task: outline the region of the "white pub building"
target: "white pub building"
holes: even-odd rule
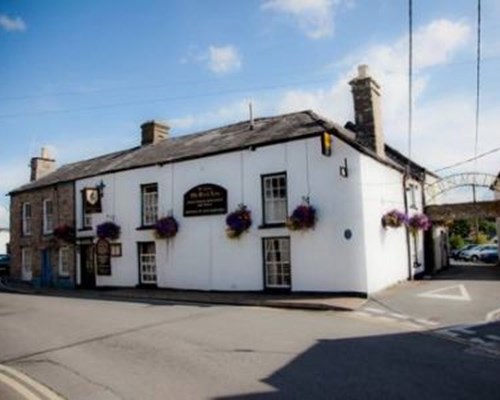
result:
[[[21,192],[63,182],[74,182],[75,267],[72,273],[74,284],[84,287],[129,287],[149,285],[165,288],[228,291],[261,291],[266,290],[352,293],[366,295],[424,272],[423,233],[411,235],[405,227],[397,228],[383,227],[381,216],[394,209],[410,215],[422,212],[424,199],[422,188],[430,173],[384,143],[380,111],[380,86],[369,76],[366,66],[360,66],[357,76],[351,81],[356,121],[343,127],[310,111],[249,120],[198,133],[170,138],[168,125],[153,121],[143,124],[141,146],[64,166],[17,190]]]

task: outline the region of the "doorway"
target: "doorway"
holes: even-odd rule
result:
[[[94,254],[94,246],[91,244],[81,244],[80,247],[80,284],[82,288],[91,289],[96,287],[95,269]]]

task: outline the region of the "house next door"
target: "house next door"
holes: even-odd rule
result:
[[[44,249],[42,251],[41,279],[41,286],[45,287],[49,287],[51,285],[52,279],[52,267],[51,263],[50,250],[48,249]]]
[[[80,247],[80,280],[82,288],[95,288],[96,284],[95,272],[94,251],[94,246],[91,244],[81,244]]]

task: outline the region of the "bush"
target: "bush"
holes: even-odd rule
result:
[[[452,249],[461,249],[464,245],[465,247],[465,241],[461,236],[454,234],[452,234],[449,241]]]

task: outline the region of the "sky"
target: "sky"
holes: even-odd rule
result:
[[[9,197],[2,195],[29,181],[29,159],[40,154],[40,147],[46,146],[59,165],[138,145],[140,141],[140,124],[151,119],[166,121],[171,127],[171,135],[178,136],[248,119],[248,103],[252,102],[255,117],[260,117],[310,109],[341,124],[354,119],[349,80],[354,77],[359,64],[368,64],[371,74],[382,87],[382,115],[386,142],[408,156],[408,0],[402,0],[119,0],[68,1],[64,0],[0,0],[0,220],[0,226],[8,226]],[[413,123],[411,157],[431,171],[474,157],[475,139],[477,0],[413,0]],[[500,0],[482,0],[480,113],[477,155],[500,147]],[[469,163],[442,171],[441,176],[474,171],[497,175],[500,169],[499,151]],[[491,198],[491,192],[483,191],[479,196]]]

